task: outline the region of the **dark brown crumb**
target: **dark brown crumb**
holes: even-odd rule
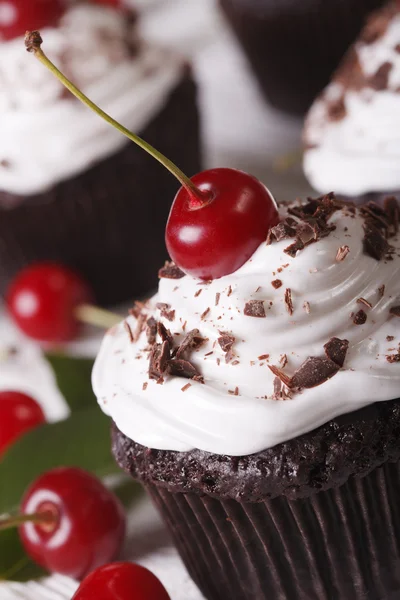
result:
[[[372,308],[372,304],[365,299],[361,297],[357,299],[357,303],[363,304],[364,305],[369,308]]]
[[[310,314],[310,303],[307,301],[306,300],[303,304],[303,307],[307,314]]]
[[[395,306],[390,309],[390,314],[396,316],[396,317],[400,317],[400,304],[399,306]]]
[[[131,328],[128,322],[125,319],[124,323],[124,327],[128,334],[130,342],[133,343],[134,341],[134,336]]]
[[[270,282],[275,289],[279,289],[283,284],[281,280],[280,279],[276,279]]]
[[[213,351],[211,351],[207,353],[203,356],[207,357],[213,354]]]
[[[148,386],[148,382],[144,382],[142,387],[143,391],[147,391],[146,390]]]
[[[190,383],[188,383],[182,387],[181,390],[182,391],[184,392],[190,388],[192,384]]]
[[[364,310],[361,309],[354,315],[353,322],[356,325],[361,325],[365,323],[367,319],[367,315]]]
[[[386,337],[386,341],[390,342],[394,340],[395,338],[395,336],[389,335]]]
[[[292,315],[294,311],[293,306],[291,290],[292,289],[288,288],[285,291],[284,302],[285,300],[286,307],[289,314],[290,315]]]
[[[202,288],[199,289],[199,290],[195,292],[194,297],[198,297],[202,292]]]
[[[217,358],[216,361],[218,366],[220,366],[220,362],[221,362],[220,358]]]
[[[386,360],[390,363],[395,363],[400,362],[400,353],[396,353],[398,354],[388,355],[386,356]]]
[[[270,355],[268,354],[264,354],[259,356],[258,355],[258,360],[265,360],[269,359]]]
[[[234,390],[228,390],[228,393],[232,395],[238,396],[239,394],[239,388],[236,386]]]
[[[378,292],[381,298],[382,296],[383,298],[385,291],[385,286],[384,284],[382,285],[378,288]]]
[[[159,278],[176,279],[180,279],[184,277],[185,273],[175,265],[175,263],[168,261],[166,261],[164,267],[162,267],[159,271],[158,276]]]
[[[220,293],[216,293],[215,300],[215,306],[218,306],[220,299]]]
[[[288,358],[286,354],[284,354],[280,356],[279,362],[281,366],[281,368],[283,368],[287,365],[288,361]]]
[[[209,307],[201,314],[200,319],[203,320],[204,320],[210,311],[210,307]]]
[[[350,252],[350,249],[348,245],[344,245],[339,247],[336,256],[336,262],[342,262]]]
[[[228,298],[232,293],[232,288],[230,284],[228,290],[227,294]]]
[[[246,316],[260,318],[265,318],[266,316],[264,305],[264,301],[260,300],[251,300],[246,303],[244,309],[244,315]]]

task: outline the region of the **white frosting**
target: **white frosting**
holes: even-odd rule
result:
[[[389,308],[400,301],[400,259],[396,254],[393,261],[377,261],[363,253],[362,219],[344,215],[340,210],[329,221],[337,224],[337,229],[327,237],[307,247],[293,259],[283,252],[291,241],[261,245],[251,259],[235,273],[204,285],[188,276],[178,280],[161,279],[157,296],[150,301],[147,310],[159,320],[161,312],[154,307],[157,302],[168,303],[177,313],[173,322],[161,319],[176,337],[177,343],[182,339],[182,325],[186,322],[186,332],[196,327],[208,341],[190,357],[205,378],[205,385],[192,381],[188,390],[182,391],[188,380],[168,376],[163,385],[148,379],[148,358],[145,333],[133,344],[122,324],[105,336],[93,373],[93,386],[101,408],[112,417],[122,432],[142,445],[155,448],[182,451],[197,448],[220,454],[245,455],[262,450],[311,430],[340,414],[352,411],[373,402],[398,398],[400,388],[400,363],[390,363],[385,359],[400,342],[400,320],[389,316]],[[333,336],[350,341],[344,369],[324,384],[295,395],[292,400],[272,400],[274,375],[267,365],[278,365],[282,355],[286,354],[289,361],[284,371],[290,375],[310,356],[324,356],[323,346]],[[226,365],[223,351],[216,342],[220,330],[235,335],[235,359]],[[243,315],[244,304],[251,299],[264,300],[267,318],[256,318]],[[354,325],[351,315],[364,307],[356,301],[361,297],[372,303],[365,325]],[[285,288],[292,290],[294,313],[289,315],[284,300]],[[335,260],[338,248],[347,244],[351,251],[342,263]],[[270,282],[277,278],[282,279],[283,286],[275,290]],[[400,251],[400,237],[390,241]],[[385,294],[381,299],[378,288],[385,284]],[[128,317],[131,328],[135,329],[135,317]],[[387,335],[396,335],[394,342],[386,342]],[[303,307],[304,302],[310,302],[309,315]],[[201,320],[201,315],[209,306],[210,312]],[[239,396],[231,395],[237,385]],[[268,360],[257,358],[266,354],[270,355]],[[215,306],[217,292],[221,297]]]
[[[51,73],[31,55],[25,51],[23,38],[0,43],[0,189],[14,194],[29,195],[41,192],[61,181],[82,172],[94,163],[119,150],[128,140],[69,94]],[[69,9],[57,27],[42,30],[43,49],[76,85],[103,109],[128,128],[139,132],[161,108],[182,74],[182,58],[160,47],[141,44],[138,53],[132,57],[130,47],[135,41],[135,33],[120,12],[93,4],[82,4]]]
[[[400,13],[391,21],[384,35],[375,42],[370,44],[359,42],[354,46],[363,74],[367,77],[374,75],[382,65],[388,62],[392,65],[389,75],[387,88],[378,91],[367,87],[360,90],[346,89],[339,80],[334,80],[311,108],[305,126],[305,144],[312,147],[304,152],[304,172],[314,188],[322,193],[334,190],[339,193],[351,196],[372,192],[393,192],[400,188],[400,53],[396,48],[400,43]],[[332,120],[328,114],[329,104],[336,99],[344,97],[346,113],[342,119]]]

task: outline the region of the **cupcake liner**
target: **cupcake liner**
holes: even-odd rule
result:
[[[4,294],[11,278],[23,267],[35,261],[58,261],[71,266],[83,274],[94,288],[97,301],[101,304],[113,304],[145,293],[157,285],[157,272],[167,256],[164,240],[165,226],[173,199],[180,185],[171,174],[143,151],[132,143],[127,143],[120,151],[73,178],[60,183],[48,191],[28,198],[15,208],[0,210],[0,294]],[[169,96],[164,107],[140,135],[155,146],[190,176],[201,170],[201,158],[199,132],[199,118],[196,101],[197,90],[188,68],[181,81]],[[12,195],[0,192],[0,204],[12,205]]]
[[[260,0],[256,1],[242,0],[220,0],[220,3],[252,66],[263,92],[273,106],[292,113],[303,114],[308,108],[315,97],[324,87],[347,49],[356,38],[368,13],[384,4],[385,0],[282,0]]]
[[[221,500],[205,495],[173,493],[160,486],[146,484],[147,490],[164,518],[189,573],[208,600],[362,600],[394,600],[400,598],[400,463],[386,463],[363,478],[353,477],[340,487],[317,493],[305,499],[289,500],[284,496],[258,503],[244,503],[234,500]]]

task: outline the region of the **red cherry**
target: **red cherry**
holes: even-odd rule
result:
[[[226,168],[218,168],[201,172],[190,179],[200,190],[210,194],[209,200],[202,203],[183,187],[178,191],[171,209],[166,230],[166,243],[170,256],[183,271],[195,277],[207,280],[219,278],[237,270],[250,258],[258,247],[266,238],[269,228],[277,224],[279,217],[274,199],[264,185],[254,177],[238,170]]]
[[[103,566],[92,573],[82,582],[72,600],[170,600],[170,597],[162,584],[155,575],[145,568],[136,564],[125,562],[121,562]]]
[[[65,10],[62,0],[0,0],[0,40],[9,40],[24,35],[26,30],[38,29],[50,26],[55,25]]]
[[[54,516],[53,522],[27,522],[20,526],[20,536],[25,549],[32,559],[47,570],[76,578],[81,578],[94,569],[114,559],[121,547],[125,532],[125,518],[123,508],[116,496],[105,487],[102,482],[89,473],[77,468],[56,468],[40,476],[30,487],[24,497],[22,504],[22,513],[26,515],[35,514],[49,514]]]
[[[11,285],[6,300],[10,312],[15,322],[26,335],[39,341],[56,342],[63,342],[73,339],[79,332],[81,325],[77,319],[75,312],[78,306],[92,302],[93,295],[88,285],[78,274],[66,267],[51,263],[40,263],[29,266],[20,272]]]
[[[14,391],[4,391],[0,393],[0,456],[14,442],[26,432],[46,422],[44,414],[40,406],[34,399],[23,393]]]

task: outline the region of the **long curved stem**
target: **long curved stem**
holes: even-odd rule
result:
[[[119,123],[94,103],[69,80],[50,60],[41,49],[42,39],[38,31],[28,32],[25,35],[25,44],[28,51],[33,53],[38,60],[51,72],[55,75],[60,82],[76,97],[89,108],[133,142],[144,150],[159,162],[173,174],[192,197],[199,203],[204,203],[209,200],[209,196],[208,192],[200,190],[177,166],[160,152],[144,140]]]
[[[8,516],[0,518],[0,531],[18,527],[23,524],[30,522],[50,525],[56,523],[56,517],[51,511],[45,511],[41,513],[29,514],[20,514],[13,516]]]

